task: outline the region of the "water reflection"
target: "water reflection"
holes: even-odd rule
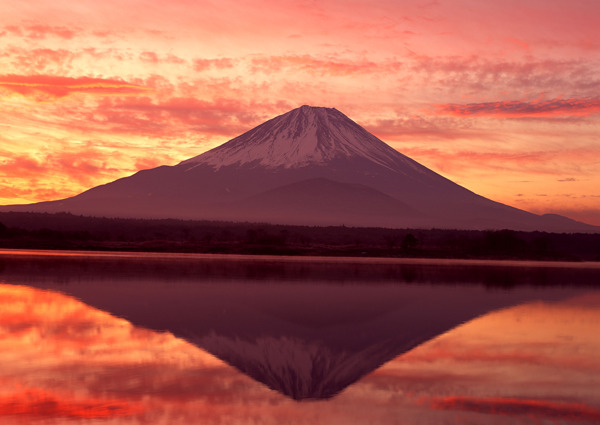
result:
[[[369,280],[364,267],[353,265],[336,281],[331,273],[324,276],[308,264],[294,263],[291,267],[313,277],[303,283],[281,263],[261,278],[259,264],[214,261],[209,265],[179,260],[177,273],[166,264],[112,259],[76,261],[69,266],[55,258],[43,264],[32,259],[5,263],[1,279],[12,284],[0,286],[1,323],[0,386],[0,418],[53,417],[58,423],[69,418],[108,418],[115,423],[308,423],[454,423],[458,416],[461,423],[539,423],[553,418],[576,423],[595,423],[600,416],[599,341],[596,330],[600,322],[600,296],[587,286],[524,286],[510,290],[458,283],[459,272],[451,269],[444,285],[406,283],[392,265],[386,272],[368,263],[366,268],[395,278]],[[520,277],[550,274],[514,269],[517,282]],[[291,399],[330,399],[325,403],[297,403]],[[432,270],[417,270],[418,276],[432,275]],[[16,284],[27,276],[28,287]],[[248,279],[248,267],[254,272]]]

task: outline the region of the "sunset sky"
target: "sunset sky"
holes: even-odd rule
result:
[[[175,164],[218,145],[275,116],[302,105],[335,107],[402,153],[483,196],[537,213],[559,213],[600,226],[600,2],[593,0],[374,0],[249,0],[245,1],[159,0],[34,0],[16,1],[0,0],[0,204],[25,203],[63,198],[145,168]]]

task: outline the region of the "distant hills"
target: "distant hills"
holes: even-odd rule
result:
[[[303,106],[270,120],[216,148],[173,166],[163,166],[138,172],[131,176],[93,188],[71,198],[27,205],[1,206],[0,211],[65,212],[88,216],[136,218],[168,218],[305,225],[341,225],[361,227],[470,229],[508,229],[529,231],[570,232],[599,232],[600,228],[555,215],[537,215],[484,198],[445,178],[395,150],[334,108]]]

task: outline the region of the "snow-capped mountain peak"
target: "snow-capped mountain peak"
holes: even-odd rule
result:
[[[362,157],[389,168],[395,167],[399,159],[405,160],[404,156],[374,136],[335,108],[315,107],[304,105],[272,119],[216,148],[180,163],[192,167],[202,164],[207,164],[218,168],[229,165],[250,165],[271,168],[294,168],[314,164],[324,164],[336,158],[353,157]]]

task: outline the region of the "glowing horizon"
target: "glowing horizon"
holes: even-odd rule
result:
[[[171,165],[198,155],[278,115],[304,104],[336,108],[402,153],[482,196],[536,213],[555,213],[600,226],[600,145],[596,142],[600,120],[600,30],[596,21],[600,13],[600,4],[582,1],[477,2],[470,0],[420,1],[273,1],[266,0],[210,2],[181,0],[166,3],[148,0],[66,2],[33,1],[0,5],[0,99],[0,204],[28,203],[65,198],[135,172],[160,165]]]

